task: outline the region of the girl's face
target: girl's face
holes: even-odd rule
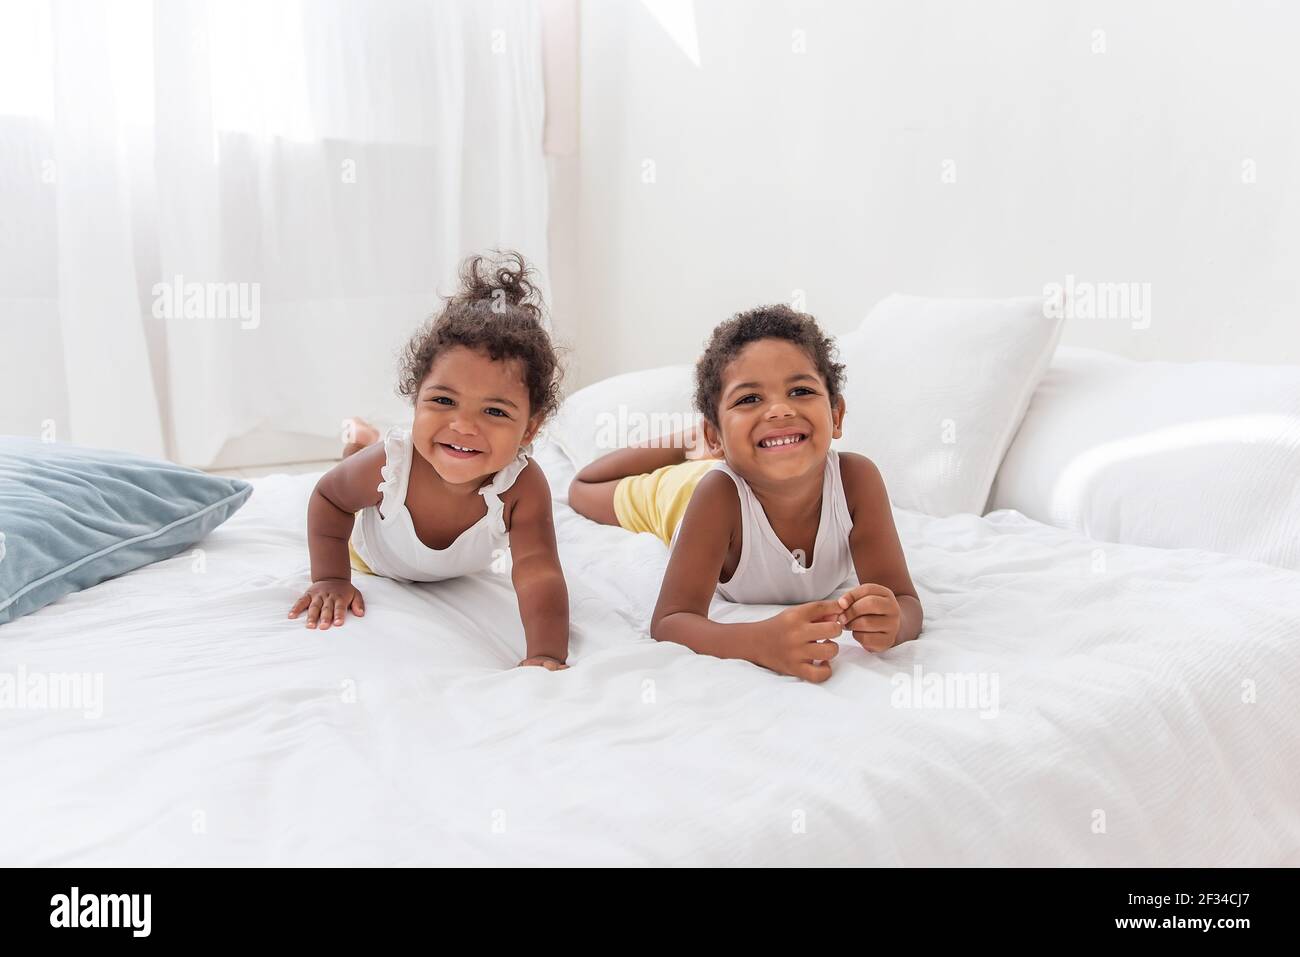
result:
[[[520,447],[531,440],[541,422],[529,418],[529,396],[518,360],[493,361],[484,353],[465,347],[453,347],[436,358],[417,392],[412,430],[413,445],[419,454],[450,484],[478,483],[485,477],[499,471],[516,457]]]
[[[778,482],[816,472],[820,477],[831,440],[840,437],[845,404],[841,396],[833,402],[812,358],[798,344],[782,339],[763,339],[746,345],[723,370],[717,429],[705,420],[705,438],[712,447],[721,449],[729,466],[748,481]]]

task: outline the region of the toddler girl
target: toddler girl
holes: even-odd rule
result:
[[[289,611],[291,619],[306,611],[307,628],[342,626],[348,611],[363,617],[366,604],[350,577],[353,570],[407,582],[432,582],[485,570],[509,550],[512,576],[528,648],[522,664],[558,670],[566,667],[569,628],[567,591],[558,556],[548,484],[539,466],[527,456],[530,441],[559,402],[558,358],[542,322],[542,309],[526,263],[517,252],[493,260],[474,255],[462,265],[460,290],[448,299],[441,313],[412,339],[405,350],[399,391],[415,405],[410,429],[391,429],[382,438],[366,423],[354,419],[355,440],[345,447],[343,460],[320,479],[308,505],[308,531],[312,584]]]

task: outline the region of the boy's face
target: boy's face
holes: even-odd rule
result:
[[[412,432],[413,447],[450,484],[474,483],[504,467],[514,459],[520,446],[530,441],[540,423],[529,419],[529,398],[518,361],[493,361],[485,354],[465,347],[455,347],[436,357],[416,396]]]
[[[812,358],[797,344],[783,339],[763,339],[749,344],[723,369],[721,392],[717,408],[718,428],[704,421],[704,437],[711,447],[722,452],[729,466],[748,481],[779,481],[802,476],[814,470],[820,475],[832,439],[840,437],[845,406],[842,396],[833,402]]]

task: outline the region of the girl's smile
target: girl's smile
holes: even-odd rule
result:
[[[447,484],[474,490],[482,480],[508,465],[531,438],[538,425],[529,417],[529,396],[518,361],[493,360],[485,353],[463,345],[447,350],[434,361],[420,386],[412,426],[414,447]]]

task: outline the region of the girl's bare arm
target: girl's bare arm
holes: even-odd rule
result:
[[[554,528],[550,490],[541,467],[531,460],[504,497],[510,507],[509,538],[512,562],[512,577],[526,640],[526,656],[523,663],[545,665],[545,658],[562,667],[567,658],[569,635],[569,611],[567,589],[560,561]]]
[[[347,457],[319,480],[309,500],[307,530],[312,579],[312,583],[293,605],[288,617],[292,619],[305,612],[307,628],[342,626],[349,608],[356,615],[364,615],[364,598],[351,582],[351,567],[348,551],[348,540],[353,528],[355,511],[380,502],[378,488],[385,459],[383,443],[377,443]]]
[[[381,470],[386,461],[383,443],[379,442],[349,456],[331,469],[319,480],[312,494],[308,508],[308,541],[313,582],[325,580],[350,581],[351,567],[348,552],[348,541],[353,528],[355,512],[380,502],[378,487],[382,479]]]

